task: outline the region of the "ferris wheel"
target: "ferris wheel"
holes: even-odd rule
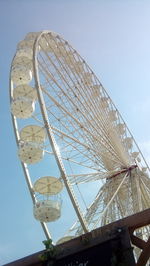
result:
[[[64,241],[92,230],[101,226],[138,212],[150,207],[150,189],[149,168],[137,144],[119,112],[101,83],[91,69],[74,48],[58,34],[48,31],[34,33],[28,33],[22,41],[18,43],[16,53],[11,64],[10,83],[11,110],[14,129],[18,147],[18,156],[21,162],[33,204],[34,217],[41,223],[47,238],[51,237],[46,223],[61,220],[61,210],[65,203],[60,195],[65,188],[77,217],[77,221],[68,229],[67,233],[60,241]],[[84,186],[84,191],[94,181],[97,185],[97,191],[89,205],[88,190],[85,194],[80,191],[80,186]],[[53,176],[52,167],[46,157],[51,157],[58,167],[57,176]],[[81,207],[81,199],[86,208]],[[46,167],[40,167],[46,161]],[[34,170],[40,165],[39,171]],[[148,231],[143,231],[145,236]]]

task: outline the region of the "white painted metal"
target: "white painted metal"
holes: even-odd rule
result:
[[[27,164],[33,164],[39,162],[42,158],[43,160],[44,152],[40,145],[39,145],[35,143],[28,142],[28,143],[21,144],[19,147],[18,151],[18,155],[21,161]]]
[[[64,181],[66,188],[72,203],[74,207],[80,222],[85,233],[86,232],[88,231],[88,228],[85,220],[83,216],[76,198],[66,174],[65,170],[58,147],[56,142],[50,125],[47,111],[46,106],[42,92],[40,82],[39,71],[39,67],[37,59],[38,47],[37,45],[39,40],[42,35],[43,34],[39,35],[34,45],[33,55],[35,63],[34,65],[35,83],[37,89],[39,102],[40,105],[43,118],[47,132],[48,137],[53,151],[62,177]]]
[[[28,98],[29,99],[33,101],[35,101],[37,98],[37,93],[35,89],[35,88],[32,87],[26,84],[22,85],[21,85],[14,88],[13,93],[13,98],[16,99],[22,97]]]
[[[17,67],[20,66],[26,67],[26,68],[31,70],[31,72],[33,68],[33,64],[32,60],[27,57],[23,56],[21,57],[15,56],[12,63],[12,69]]]
[[[34,184],[34,188],[33,186],[34,191],[39,193],[42,194],[50,196],[51,195],[55,195],[59,193],[60,193],[63,188],[63,184],[61,180],[55,177],[47,176],[39,178]]]
[[[36,38],[30,38],[32,39],[28,38],[25,38],[25,39],[19,42],[17,46],[17,50],[20,49],[28,48],[32,48],[33,50],[33,46],[35,39]]]
[[[43,32],[41,33],[31,33],[26,36],[25,40],[19,43],[19,49],[33,48],[33,52],[32,65],[27,56],[25,60],[25,53],[18,59],[16,55],[12,64],[12,70],[17,69],[17,63],[18,66],[27,64],[27,69],[33,70],[33,78],[38,96],[37,104],[40,104],[30,119],[46,129],[49,142],[47,145],[47,153],[54,155],[60,171],[60,175],[71,199],[74,208],[79,219],[69,231],[71,235],[79,235],[86,231],[111,222],[139,211],[148,208],[150,203],[150,189],[149,168],[139,148],[127,126],[107,93],[95,75],[86,63],[76,51],[61,37],[55,33],[51,32]],[[100,187],[98,192],[92,203],[82,211],[73,191],[73,186],[83,184],[93,181],[97,182],[99,180],[104,180],[104,184]],[[11,85],[11,96],[15,90]],[[80,193],[85,203],[86,197]],[[29,187],[31,195],[35,192]],[[14,80],[13,72],[11,76]]]
[[[116,125],[116,129],[119,133],[121,135],[125,134],[125,130],[126,130],[125,124],[122,124],[120,123]]]
[[[134,156],[132,157],[136,159],[138,157],[139,153],[140,152],[132,152],[131,155]]]
[[[11,78],[13,82],[16,86],[24,84],[28,84],[32,79],[32,71],[27,67],[29,66],[21,65],[17,65],[19,66],[14,66],[11,72]]]
[[[44,142],[46,138],[46,132],[44,128],[38,125],[29,125],[25,127],[20,131],[20,140],[25,142],[40,143],[38,144],[43,143],[44,143]]]
[[[12,114],[18,118],[26,119],[27,118],[31,117],[31,116],[35,109],[35,105],[33,101],[28,98],[24,97],[19,97],[12,101],[11,106],[11,110]]]
[[[24,174],[28,189],[29,189],[29,191],[33,204],[35,204],[36,200],[34,190],[33,192],[33,188],[31,179],[30,174],[28,169],[27,164],[26,164],[22,162],[21,163]],[[13,127],[16,141],[17,145],[18,147],[19,145],[20,139],[18,129],[17,120],[15,116],[11,115],[12,119]],[[50,239],[51,237],[50,233],[47,227],[46,223],[41,222],[41,225],[45,235],[47,239]],[[10,100],[14,99],[13,98],[13,81],[12,83],[11,76],[9,80],[10,92]],[[11,73],[11,70],[10,71]]]
[[[34,217],[41,222],[52,222],[60,218],[61,214],[61,203],[58,201],[51,200],[49,199],[50,200],[45,200],[36,202],[33,208]]]
[[[25,48],[20,48],[17,50],[16,57],[26,57],[30,59],[32,59],[33,55],[33,49],[30,47],[23,47]]]

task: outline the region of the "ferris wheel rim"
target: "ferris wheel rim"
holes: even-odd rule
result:
[[[37,90],[38,98],[40,106],[43,119],[45,123],[45,126],[49,140],[51,144],[55,157],[57,164],[61,173],[61,177],[63,178],[68,193],[74,208],[82,226],[85,233],[88,232],[88,228],[86,222],[83,217],[80,210],[77,200],[74,195],[72,190],[71,189],[71,185],[70,187],[69,181],[65,172],[65,168],[64,167],[61,159],[61,155],[59,153],[57,148],[57,144],[55,143],[55,139],[53,135],[51,127],[49,123],[48,115],[47,114],[45,105],[40,85],[40,81],[38,71],[37,55],[38,51],[38,45],[37,47],[38,42],[42,36],[43,35],[48,33],[48,31],[45,32],[45,31],[40,34],[39,34],[35,40],[33,47],[33,67],[34,71],[35,85]]]

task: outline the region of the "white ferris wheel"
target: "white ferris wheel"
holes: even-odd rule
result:
[[[33,210],[35,218],[40,221],[47,238],[51,237],[47,226],[47,222],[53,222],[61,218],[62,205],[66,204],[61,195],[65,189],[69,197],[77,217],[77,220],[72,227],[68,227],[68,232],[61,240],[62,242],[71,238],[77,236],[101,226],[146,209],[150,207],[150,190],[149,167],[132,135],[117,109],[104,88],[89,66],[71,45],[56,33],[48,31],[33,33],[28,33],[22,41],[18,43],[16,53],[11,64],[10,81],[10,92],[12,119],[18,147],[18,155],[22,165],[26,180],[33,202]],[[90,183],[97,182],[97,192],[89,205],[88,190],[84,196],[79,187],[84,185],[84,192]],[[47,158],[51,158],[58,168],[56,177],[52,175],[54,167]],[[148,234],[145,228],[144,237]]]

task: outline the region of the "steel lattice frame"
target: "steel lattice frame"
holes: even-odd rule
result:
[[[31,83],[35,86],[38,95],[37,108],[31,118],[24,123],[28,123],[32,120],[46,129],[49,141],[46,147],[46,152],[55,157],[62,178],[78,218],[78,220],[67,233],[74,235],[78,235],[119,219],[138,212],[150,207],[150,189],[149,168],[139,148],[127,126],[109,96],[96,76],[79,54],[60,36],[52,32],[46,31],[28,35],[22,43],[17,47],[27,47],[31,39],[33,45],[29,47],[33,50],[32,64],[33,79]],[[103,179],[104,183],[100,188],[95,198],[91,204],[83,214],[73,188],[77,185],[85,184]],[[35,203],[36,197],[32,184],[32,179],[29,174],[28,165],[22,162],[22,165],[28,186],[33,202]],[[20,141],[20,123],[16,117],[12,115],[15,134],[18,145]],[[10,76],[10,96],[12,102],[14,86]],[[45,223],[41,223],[47,238],[51,237]],[[12,69],[16,63],[17,53],[12,62]]]

